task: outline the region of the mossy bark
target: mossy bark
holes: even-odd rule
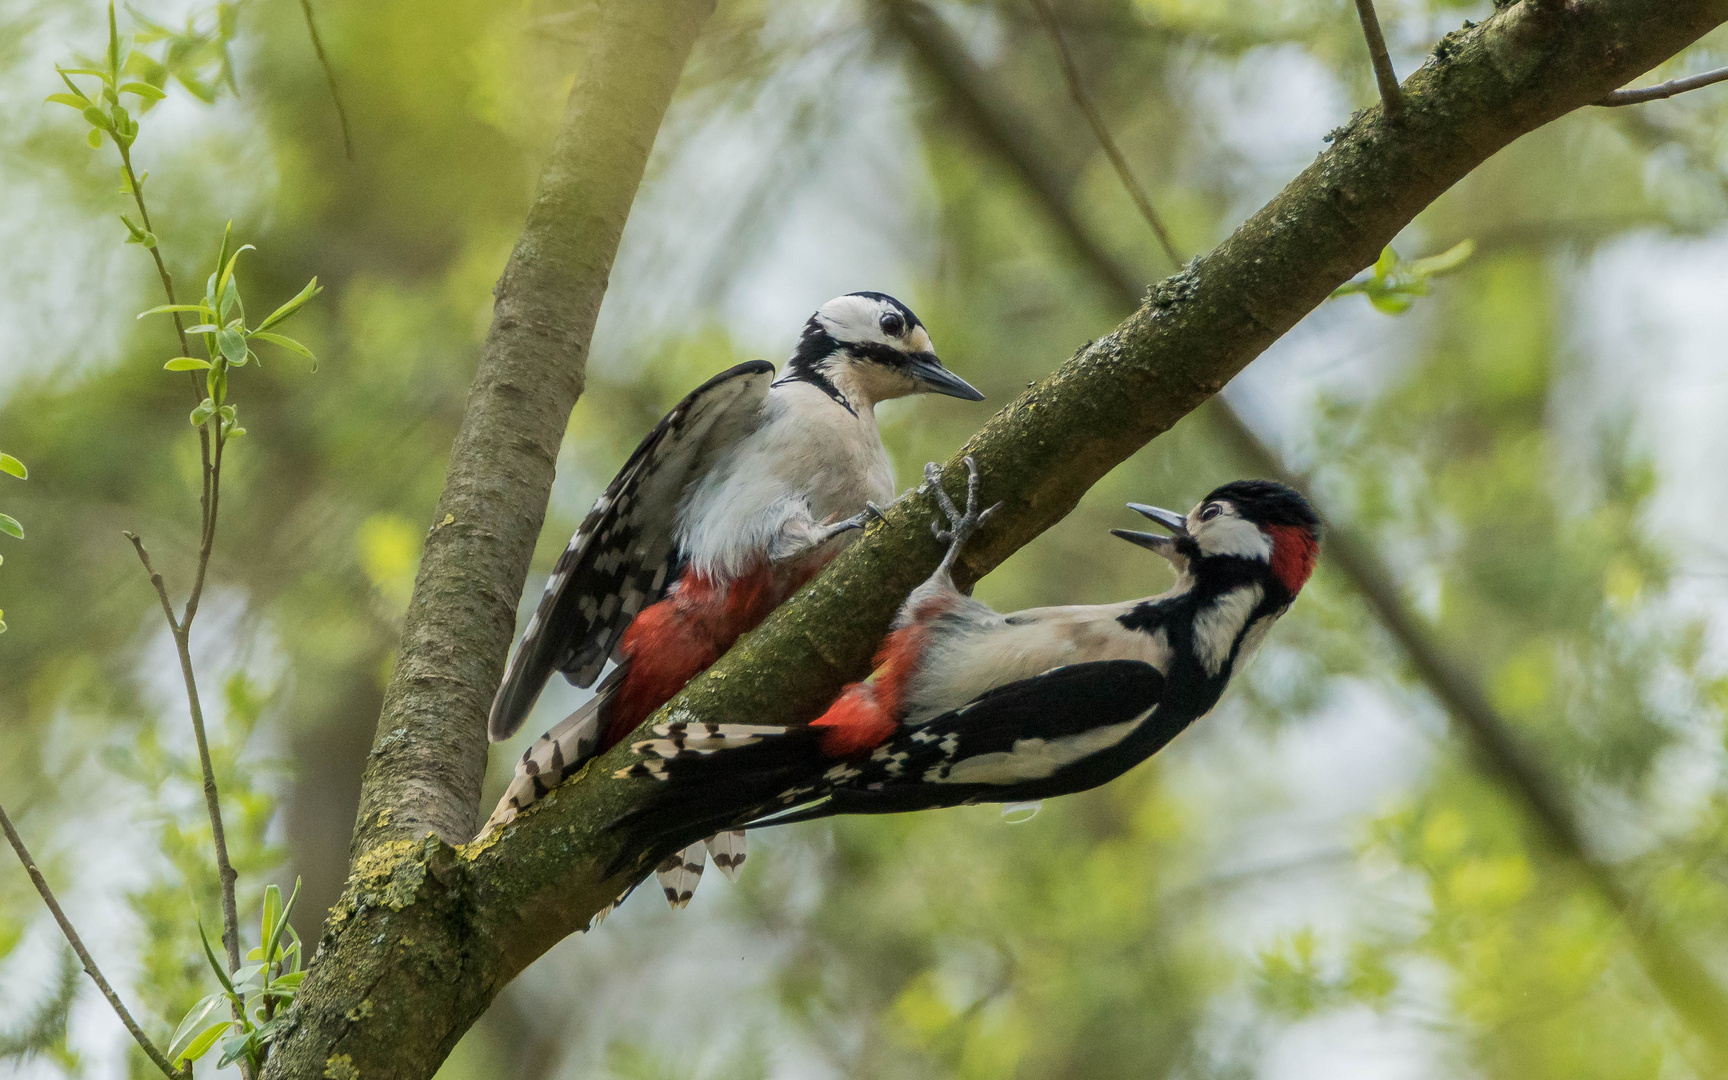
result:
[[[363,784],[348,886],[325,926],[318,958],[266,1070],[269,1077],[429,1077],[502,983],[498,938],[477,918],[470,870],[448,844],[471,837],[488,754],[486,716],[514,631],[517,603],[544,517],[558,449],[583,384],[588,347],[623,229],[663,117],[713,0],[637,0],[584,6],[586,33],[561,132],[550,151],[526,224],[497,286],[495,311],[451,456],[445,489],[434,515]]]
[[[606,867],[633,856],[606,824],[655,797],[657,784],[609,779],[630,758],[626,745],[601,758],[488,843],[455,849],[428,833],[461,836],[476,808],[486,706],[501,667],[566,412],[580,385],[580,355],[611,257],[587,263],[543,246],[597,212],[586,197],[563,188],[544,192],[500,289],[500,312],[452,464],[452,486],[428,547],[404,653],[382,722],[357,833],[354,877],[330,921],[286,1037],[267,1070],[270,1077],[426,1077],[503,984],[644,873],[642,861],[606,880]],[[1370,108],[1334,133],[1331,147],[1219,247],[1150,291],[1139,311],[995,416],[963,449],[980,462],[987,498],[1006,504],[967,552],[957,577],[976,579],[1068,512],[1093,482],[1210,396],[1381,250],[1425,205],[1512,140],[1627,83],[1728,18],[1728,0],[1574,0],[1507,7],[1481,25],[1451,34],[1404,86],[1405,114],[1395,125]],[[926,527],[935,507],[923,493],[898,503],[864,538],[662,711],[707,719],[805,720],[821,708],[845,679],[859,675],[903,595],[930,571],[941,554]],[[577,104],[555,157],[585,144],[582,124],[614,122]],[[576,90],[607,101],[603,76],[591,71]],[[615,240],[623,212],[593,218]],[[585,175],[549,168],[548,189]],[[598,273],[572,301],[582,265]],[[624,80],[649,77],[637,64]]]

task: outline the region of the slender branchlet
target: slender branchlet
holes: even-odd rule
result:
[[[1402,117],[1404,110],[1403,99],[1372,0],[1356,0],[1357,11],[1368,47],[1375,76],[1383,103],[1384,113],[1389,120],[1396,121]]]
[[[327,56],[318,31],[310,0],[299,0],[313,48],[326,80],[327,85],[338,119],[346,158],[352,162],[354,154],[347,114],[339,91],[334,69]]]
[[[1045,0],[1028,0],[1052,40],[1070,93],[1089,125],[1125,189],[1148,224],[1172,265],[1179,268],[1183,260],[1165,224],[1154,208],[1143,186],[1138,181],[1082,82],[1078,68],[1067,46],[1058,21]]]
[[[1650,87],[1616,90],[1595,104],[1605,107],[1619,107],[1669,98],[1679,94],[1728,80],[1728,66],[1691,76],[1674,79]]]
[[[169,1080],[190,1080],[192,1074],[190,1063],[183,1071],[175,1069],[166,1056],[139,1026],[115,990],[102,973],[67,916],[4,809],[0,805],[0,826],[39,894],[88,975],[95,983],[128,1032],[147,1056]]]

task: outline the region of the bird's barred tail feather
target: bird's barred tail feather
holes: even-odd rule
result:
[[[688,905],[704,871],[705,859],[704,846],[698,842],[672,854],[662,861],[657,868],[656,873],[668,903],[676,911]]]
[[[732,881],[736,881],[747,856],[747,846],[746,835],[743,830],[727,830],[709,838],[705,842],[709,855],[716,867]]]
[[[604,733],[600,713],[621,680],[619,667],[598,689],[595,696],[531,744],[517,764],[515,774],[504,795],[476,838],[483,840],[514,820],[519,813],[540,799],[579,769],[597,753]]]

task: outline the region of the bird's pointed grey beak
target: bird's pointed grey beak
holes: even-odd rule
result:
[[[1136,503],[1127,503],[1128,508],[1161,525],[1179,537],[1188,535],[1187,521],[1186,516],[1169,510]]]
[[[1151,533],[1120,529],[1111,529],[1113,535],[1152,551],[1174,562],[1180,557],[1175,538]],[[1168,510],[1129,502],[1128,507],[1170,530],[1178,537],[1188,536],[1185,517]]]
[[[933,352],[922,352],[911,356],[908,368],[913,378],[919,382],[926,392],[935,393],[970,401],[984,400],[984,395],[962,379],[942,366]]]

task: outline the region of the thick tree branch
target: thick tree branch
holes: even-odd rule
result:
[[[1722,1060],[1728,1064],[1728,1035],[1719,1019],[1728,1015],[1728,995],[1658,920],[1652,920],[1611,867],[1595,856],[1560,784],[1521,744],[1510,721],[1494,708],[1476,678],[1450,655],[1432,628],[1413,611],[1372,543],[1345,524],[1326,520],[1326,561],[1359,593],[1418,674],[1458,724],[1480,766],[1493,776],[1526,814],[1543,844],[1574,870],[1621,919],[1643,971],[1671,1007]],[[937,36],[910,37],[908,43],[927,66],[961,76],[944,82],[962,117],[992,127],[972,132],[978,142],[1015,176],[1054,176],[1051,154],[1037,144],[1031,117],[1009,114],[1008,94],[990,88],[988,78],[965,55]],[[1137,307],[1140,287],[1134,274],[1115,260],[1082,223],[1059,190],[1029,185],[1031,195],[1063,236],[1081,264],[1111,292],[1125,312]],[[1307,478],[1294,472],[1253,431],[1221,395],[1208,402],[1209,416],[1249,471],[1281,480],[1315,499]],[[1093,128],[1107,146],[1111,138],[1100,120]]]
[[[580,376],[559,348],[515,352],[491,344],[452,461],[450,488],[428,551],[372,766],[349,889],[328,923],[314,971],[289,1017],[294,1026],[270,1064],[270,1076],[424,1078],[506,981],[647,871],[647,859],[606,879],[613,860],[654,853],[623,852],[611,822],[656,797],[657,784],[609,779],[630,757],[627,740],[487,843],[456,850],[426,832],[466,835],[484,755],[483,717],[509,641],[514,603],[540,519],[564,411],[546,422],[540,384],[553,380],[566,410]],[[1459,34],[1404,84],[1405,119],[1391,126],[1372,108],[1340,129],[1331,147],[1219,247],[1152,290],[1135,314],[999,413],[965,447],[981,465],[989,497],[1006,503],[957,568],[957,578],[975,580],[1069,511],[1095,480],[1205,400],[1378,253],[1421,209],[1510,141],[1602,96],[1677,52],[1728,16],[1728,0],[1572,0],[1559,15],[1520,3]],[[662,711],[699,717],[799,721],[813,716],[847,678],[859,674],[901,600],[942,555],[928,531],[932,500],[921,494],[895,504],[888,517]],[[494,338],[535,314],[568,311],[567,296],[511,295],[506,274]],[[506,366],[522,383],[504,395],[492,366]],[[892,2],[889,17],[917,22],[916,12]],[[507,401],[518,414],[486,422]]]
[[[583,382],[587,350],[625,220],[680,72],[713,0],[663,0],[600,7],[578,69],[563,127],[551,151],[524,229],[495,290],[496,310],[462,420],[403,628],[402,641],[365,777],[354,846],[356,856],[389,839],[419,839],[429,830],[452,842],[471,837],[488,750],[485,719],[514,632],[517,601],[544,517],[558,449]]]
[[[319,951],[268,1063],[267,1077],[428,1078],[503,983],[497,935],[476,921],[466,872],[437,838],[470,838],[487,759],[486,714],[514,632],[516,607],[545,511],[558,449],[583,382],[587,349],[626,218],[681,72],[715,0],[637,0],[594,8],[563,125],[546,162],[524,230],[496,288],[496,304],[414,590],[363,784],[348,890],[326,924]]]
[[[1421,209],[1482,161],[1519,136],[1601,97],[1605,89],[1667,58],[1728,17],[1728,0],[1584,0],[1557,20],[1523,4],[1503,10],[1481,25],[1449,35],[1442,52],[1406,81],[1404,123],[1387,126],[1376,108],[1355,116],[1316,161],[1218,248],[1152,290],[1136,313],[993,418],[963,449],[979,461],[990,497],[1005,507],[966,553],[956,577],[973,581],[1068,512],[1094,481],[1197,406],[1376,255]],[[662,714],[711,719],[750,716],[754,722],[800,721],[819,711],[846,678],[859,674],[900,601],[942,554],[926,529],[934,504],[920,494],[890,508],[888,526],[874,526],[823,574],[669,704]],[[626,742],[569,782],[496,841],[465,853],[477,878],[479,918],[497,919],[504,963],[518,969],[609,900],[649,862],[614,881],[598,880],[619,851],[607,823],[655,796],[653,782],[621,783],[607,778],[630,759]],[[888,0],[881,7],[910,36],[945,32],[921,7]],[[1039,174],[1037,162],[1019,161],[1023,176]]]

